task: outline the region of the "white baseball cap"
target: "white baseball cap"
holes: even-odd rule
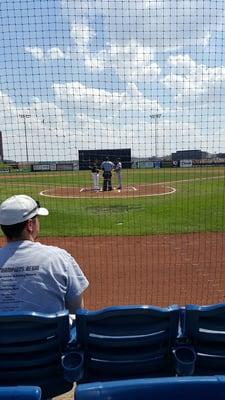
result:
[[[38,203],[32,198],[26,195],[14,195],[1,203],[0,208],[0,225],[12,225],[23,222],[37,215],[46,216],[50,213],[48,211],[46,208],[40,207]]]

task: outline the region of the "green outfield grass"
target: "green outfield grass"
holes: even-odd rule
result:
[[[131,185],[161,183],[166,183],[176,189],[176,193],[161,196],[111,199],[107,198],[101,199],[66,199],[42,197],[39,192],[56,187],[82,187],[91,185],[90,171],[39,173],[33,173],[12,175],[12,174],[1,175],[0,202],[10,195],[23,193],[33,196],[49,209],[50,213],[49,218],[42,218],[42,228],[41,232],[43,236],[72,236],[107,235],[144,235],[153,234],[198,232],[203,231],[210,232],[225,231],[225,168],[208,167],[206,168],[129,170],[123,170],[123,185]]]

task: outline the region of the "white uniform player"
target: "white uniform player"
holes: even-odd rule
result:
[[[117,179],[117,188],[118,190],[122,190],[122,175],[121,177],[122,164],[120,160],[121,159],[118,159],[116,160],[115,171]]]

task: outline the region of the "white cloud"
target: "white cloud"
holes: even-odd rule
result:
[[[53,47],[49,49],[45,52],[44,51],[42,48],[38,47],[25,47],[25,52],[30,53],[35,60],[41,61],[54,60],[66,58],[63,52],[60,48],[56,47]]]
[[[162,108],[156,100],[151,101],[143,96],[135,84],[129,84],[127,91],[121,92],[112,92],[100,89],[89,87],[79,82],[70,82],[72,83],[60,84],[54,84],[53,87],[54,92],[57,98],[60,102],[73,102],[76,112],[84,110],[91,115],[98,115],[105,119],[110,117],[111,115],[125,117],[125,112],[139,113],[139,117],[143,118],[145,112],[151,113],[162,112]]]
[[[74,40],[76,45],[80,48],[85,48],[89,43],[92,38],[96,36],[95,35],[94,31],[90,29],[88,25],[83,24],[79,23],[73,23],[71,27],[71,36]]]
[[[43,50],[39,47],[25,47],[25,52],[30,53],[32,56],[34,58],[41,61],[44,59],[44,54]]]
[[[112,93],[105,90],[91,87],[87,87],[79,82],[74,82],[68,83],[68,82],[64,84],[54,84],[53,89],[56,95],[60,102],[66,101],[67,102],[72,102],[76,103],[76,111],[78,107],[79,108],[84,109],[91,113],[92,112],[98,110],[102,111],[107,109],[116,110],[120,107],[123,100],[123,94],[117,93],[118,92]]]
[[[208,31],[204,36],[198,38],[200,39],[197,40],[197,44],[200,45],[204,46],[204,47],[208,46],[210,42],[211,35]]]
[[[65,57],[65,56],[62,50],[57,47],[53,47],[49,49],[48,49],[46,54],[46,58],[51,60],[62,59]]]
[[[219,151],[219,139],[221,147],[225,145],[225,139],[222,139],[222,135],[213,136],[209,135],[201,129],[197,127],[194,122],[181,122],[175,121],[161,117],[157,122],[157,128],[154,120],[149,120],[149,122],[141,123],[135,120],[119,127],[119,131],[117,124],[113,121],[103,122],[99,119],[91,117],[85,114],[80,114],[77,118],[77,125],[76,138],[81,144],[81,149],[86,149],[116,148],[131,147],[133,156],[140,157],[148,157],[155,154],[155,144],[157,147],[159,157],[174,152],[178,149],[181,150],[197,148],[207,151],[214,149],[214,151]]]
[[[76,137],[82,145],[81,149],[124,148],[132,148],[132,155],[139,157],[148,156],[154,153],[155,140],[154,139],[155,131],[153,122],[146,124],[134,121],[131,124],[130,122],[124,125],[118,126],[117,122],[114,119],[103,122],[99,119],[91,117],[85,114],[80,114],[77,118],[77,126]]]
[[[0,118],[5,127],[2,129],[3,137],[3,143],[4,159],[8,159],[20,161],[26,161],[28,156],[28,161],[38,161],[66,159],[71,159],[71,154],[68,155],[67,141],[70,135],[70,129],[63,110],[52,102],[42,102],[37,98],[33,99],[33,103],[28,107],[17,106],[10,97],[0,91]],[[28,150],[27,155],[26,146]]]
[[[4,116],[7,116],[10,111],[14,109],[14,106],[12,101],[10,97],[1,91],[0,92],[0,110],[1,116],[4,120]]]
[[[215,67],[208,67],[202,64],[198,64],[188,55],[183,56],[181,55],[168,57],[168,63],[171,68],[171,73],[166,76],[163,80],[164,85],[169,89],[172,89],[177,101],[182,102],[188,101],[190,104],[192,101],[195,107],[203,107],[205,103],[220,103],[225,101],[225,66]]]
[[[114,43],[108,46],[104,51],[102,50],[93,56],[93,55],[86,56],[86,64],[89,68],[102,70],[104,68],[112,68],[114,71],[122,81],[133,82],[142,82],[148,80],[155,80],[161,71],[159,65],[154,60],[155,52],[149,47],[144,47],[136,41],[132,40],[123,45],[121,45]]]
[[[146,46],[162,48],[174,46],[199,44],[203,45],[207,44],[212,33],[223,29],[224,13],[223,0],[217,0],[214,7],[211,0],[166,0],[162,1],[150,0],[125,0],[121,1],[115,0],[111,0],[106,4],[105,0],[91,0],[87,1],[75,0],[68,1],[62,1],[62,5],[71,21],[78,20],[84,23],[85,18],[87,20],[93,18],[93,14],[103,17],[104,34],[106,39],[111,42],[116,41],[120,43],[134,39]]]
[[[171,72],[173,73],[185,75],[187,73],[189,74],[191,70],[195,70],[196,68],[196,62],[192,59],[190,55],[186,54],[184,55],[182,55],[170,56],[167,61],[169,65],[171,68]]]
[[[110,93],[97,92],[101,100],[98,104],[93,105],[95,112],[91,115],[84,101],[91,103],[95,101],[96,95],[90,88],[77,86],[81,91],[76,100],[76,106],[81,101],[82,107],[74,107],[75,113],[74,121],[65,115],[63,108],[58,106],[53,102],[43,102],[35,97],[29,107],[18,107],[5,93],[0,93],[0,117],[4,125],[3,139],[5,159],[26,160],[24,126],[26,122],[29,161],[60,160],[75,160],[78,156],[78,149],[82,149],[130,147],[132,151],[132,155],[138,157],[148,157],[155,153],[156,126],[157,128],[157,139],[158,155],[169,154],[177,149],[200,148],[207,151],[219,151],[225,144],[225,136],[219,126],[216,122],[216,117],[212,117],[213,134],[203,130],[201,126],[197,127],[194,120],[190,121],[189,114],[187,122],[183,116],[182,123],[179,119],[179,110],[173,117],[170,111],[166,117],[166,110],[161,110],[157,102],[145,100],[135,85],[130,84],[127,92],[120,96],[118,94],[113,97]],[[68,87],[58,87],[58,96],[62,91],[66,101],[73,99],[74,90],[70,89],[68,94]],[[115,115],[96,111],[98,107],[103,110],[109,105],[119,112]],[[150,118],[151,114],[163,111],[162,117],[156,120]],[[27,113],[31,116],[25,120],[19,116]],[[148,120],[141,115],[144,109],[144,115],[148,111],[149,116]],[[131,118],[128,117],[131,110]],[[132,91],[133,97],[129,96]],[[63,105],[60,100],[59,105]]]

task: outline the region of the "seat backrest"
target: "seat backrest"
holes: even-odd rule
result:
[[[67,311],[54,314],[44,314],[28,312],[4,312],[0,313],[0,386],[28,385],[41,387],[42,393],[42,398],[49,398],[64,393],[72,388],[72,384],[64,380],[63,373],[63,369],[61,365],[61,356],[66,347],[70,337],[69,322],[69,316]]]
[[[77,340],[84,353],[84,375],[80,382],[103,380],[120,379],[133,377],[173,375],[173,366],[171,354],[171,348],[174,344],[177,335],[179,316],[179,307],[175,305],[166,308],[143,306],[119,306],[106,308],[96,311],[78,310],[76,316]]]
[[[184,335],[189,343],[192,344],[197,354],[195,369],[195,374],[203,374],[207,375],[212,374],[225,374],[225,303],[219,304],[205,306],[189,305],[186,306],[185,314]]]
[[[40,400],[41,398],[41,390],[39,387],[31,386],[18,386],[14,387],[0,387],[0,400]]]
[[[179,400],[198,400],[202,399],[207,400],[224,400],[225,386],[225,376],[208,376],[206,377],[189,377],[157,378],[135,379],[106,382],[99,382],[82,384],[78,385],[75,391],[75,396],[76,400],[104,400],[108,399],[115,400]]]

